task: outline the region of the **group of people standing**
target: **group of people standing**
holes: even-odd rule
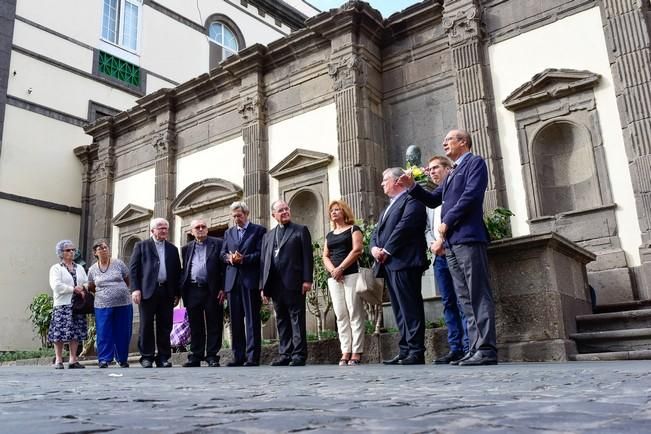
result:
[[[204,360],[210,368],[220,366],[219,353],[222,345],[224,301],[228,300],[231,324],[233,360],[227,366],[259,366],[261,349],[260,304],[273,301],[279,337],[279,354],[271,366],[304,366],[307,358],[306,321],[306,294],[312,287],[314,266],[311,235],[307,227],[291,221],[291,209],[284,200],[276,200],[270,208],[277,225],[270,231],[250,221],[248,205],[237,201],[230,206],[233,223],[221,239],[208,235],[208,226],[202,218],[191,221],[190,229],[193,239],[180,250],[168,241],[169,223],[161,217],[150,221],[151,238],[137,243],[128,266],[112,256],[104,239],[92,247],[97,261],[86,274],[83,268],[73,262],[75,247],[69,239],[59,242],[56,248],[60,261],[50,269],[50,281],[54,296],[53,316],[48,337],[55,345],[57,369],[63,369],[62,352],[64,342],[70,342],[70,369],[83,368],[76,358],[77,344],[87,336],[85,317],[72,311],[71,302],[73,294],[83,297],[87,290],[95,293],[98,359],[99,367],[104,369],[115,359],[121,367],[126,367],[132,320],[132,302],[138,306],[140,317],[138,345],[143,368],[172,367],[170,337],[174,308],[181,297],[188,313],[191,333],[190,353],[183,367],[199,367]],[[471,153],[471,138],[464,130],[452,130],[442,143],[447,156],[432,156],[426,170],[437,187],[432,193],[424,189],[399,167],[383,171],[382,189],[391,201],[379,217],[371,242],[375,276],[385,278],[400,337],[399,354],[383,363],[407,365],[424,364],[425,319],[421,287],[422,274],[428,265],[426,250],[433,252],[435,274],[444,307],[450,352],[434,362],[471,366],[497,363],[493,301],[489,285],[486,249],[489,240],[483,221],[483,198],[487,183],[486,162]],[[340,366],[361,364],[364,347],[364,306],[354,289],[358,278],[358,259],[363,250],[362,233],[348,204],[336,199],[327,207],[333,230],[327,234],[323,255],[341,346]]]

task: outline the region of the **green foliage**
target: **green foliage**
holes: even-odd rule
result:
[[[272,314],[270,306],[267,304],[262,304],[260,310],[260,319],[262,324],[266,324],[266,322],[270,319]]]
[[[307,333],[307,340],[310,341],[321,341],[325,340],[336,339],[338,336],[336,331],[330,330],[324,329],[326,330],[323,330],[319,333]]]
[[[484,222],[488,231],[491,240],[496,240],[511,237],[510,217],[515,215],[510,210],[498,207],[484,217]]]
[[[87,323],[87,339],[83,343],[83,347],[80,356],[86,356],[92,353],[96,348],[96,328],[95,315],[86,315]]]
[[[370,250],[371,240],[372,234],[375,228],[376,224],[358,220],[356,223],[360,228],[362,232],[363,242],[363,250],[358,260],[359,266],[367,268],[372,268],[374,263],[374,259],[372,255]]]
[[[312,246],[314,262],[313,280],[314,288],[325,289],[327,290],[327,281],[330,275],[326,269],[323,260],[323,246],[324,242],[322,238],[321,240],[315,241],[312,242]]]
[[[322,241],[314,241],[312,245],[314,263],[313,278],[313,289],[306,293],[306,298],[307,308],[312,315],[316,318],[317,326],[317,334],[320,335],[324,331],[323,327],[326,322],[327,317],[332,308],[332,302],[327,284],[329,274],[326,269],[322,259],[323,252]]]
[[[32,322],[33,328],[41,340],[41,347],[45,349],[48,345],[47,340],[47,335],[51,319],[53,307],[53,300],[52,295],[45,293],[37,294],[28,307],[30,314],[29,318]]]
[[[442,317],[435,321],[426,321],[425,327],[428,329],[440,328],[445,327],[445,321]]]
[[[428,183],[429,177],[421,167],[416,165],[413,165],[409,162],[407,162],[405,172],[411,171],[411,174],[414,180],[418,183]]]
[[[12,351],[0,352],[0,362],[6,362],[19,360],[40,358],[45,357],[49,358],[54,356],[54,350],[51,348],[42,348],[44,349],[29,351]]]
[[[364,324],[365,332],[367,334],[373,334],[375,331],[375,324],[370,320],[366,320]]]

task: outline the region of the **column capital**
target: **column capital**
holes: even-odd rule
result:
[[[461,2],[452,3],[451,7],[445,7],[444,11],[444,15],[442,23],[445,30],[448,35],[451,46],[463,44],[471,40],[482,39],[484,35],[483,27],[481,21],[481,8],[473,1],[459,1]]]
[[[330,60],[328,67],[328,73],[333,81],[333,90],[338,91],[353,86],[365,86],[368,80],[368,65],[365,59],[356,54],[347,54]]]

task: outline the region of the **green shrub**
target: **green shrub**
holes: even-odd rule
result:
[[[53,297],[48,293],[42,293],[37,295],[36,295],[28,307],[30,314],[29,318],[32,322],[34,331],[36,332],[41,341],[41,347],[44,348],[48,347],[47,336],[51,319],[53,307]]]
[[[483,218],[491,241],[511,237],[510,217],[515,215],[510,210],[498,207],[489,213]]]

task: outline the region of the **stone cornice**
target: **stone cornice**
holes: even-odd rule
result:
[[[583,71],[568,69],[546,69],[543,71],[533,76],[531,80],[525,83],[512,92],[503,102],[504,106],[511,111],[516,111],[530,106],[561,97],[576,93],[580,91],[595,87],[600,79],[600,75],[584,70]]]
[[[304,23],[307,17],[299,11],[282,1],[276,0],[247,0],[249,4],[253,5],[275,17],[279,18],[293,30],[294,30],[304,27]]]
[[[113,225],[118,226],[118,227],[127,225],[132,223],[150,219],[153,215],[153,210],[149,209],[136,205],[130,203],[117,214],[112,220]]]
[[[137,100],[135,103],[151,115],[155,115],[162,111],[173,109],[174,103],[174,90],[169,88],[162,88]]]
[[[426,0],[408,7],[400,12],[396,12],[384,21],[384,25],[386,28],[385,37],[383,41],[383,46],[391,44],[394,40],[423,27],[429,27],[442,20],[443,14],[442,0]]]
[[[180,192],[176,199],[172,202],[171,206],[173,214],[183,216],[230,203],[242,197],[242,188],[228,181],[217,178],[209,178],[193,183]]]

